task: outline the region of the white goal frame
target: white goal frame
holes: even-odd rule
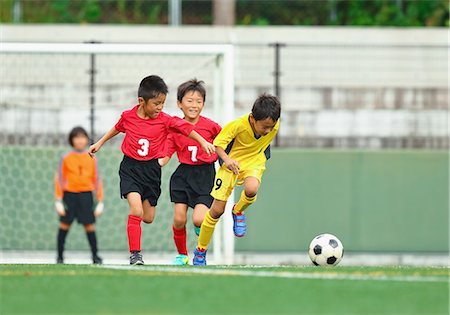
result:
[[[214,113],[218,122],[222,125],[234,119],[234,50],[233,45],[223,44],[127,44],[105,43],[54,43],[8,42],[0,42],[0,53],[61,53],[104,54],[161,54],[184,55],[216,55],[217,59],[214,72],[215,79],[214,90]],[[227,204],[225,212],[218,224],[214,236],[214,242],[213,259],[215,264],[232,264],[234,260],[234,236],[232,230],[233,223],[231,213],[234,197],[235,196],[231,195]]]

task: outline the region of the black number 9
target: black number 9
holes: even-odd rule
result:
[[[218,178],[217,178],[215,183],[216,187],[215,190],[219,190],[221,188],[222,184],[222,179]]]

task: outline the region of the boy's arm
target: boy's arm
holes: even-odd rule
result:
[[[216,148],[216,152],[218,156],[222,159],[226,167],[230,170],[235,174],[238,175],[239,173],[240,168],[239,163],[235,160],[230,158],[223,148],[218,146]]]
[[[172,133],[170,133],[167,138],[165,145],[164,153],[164,157],[158,159],[159,164],[163,167],[169,162],[173,154],[175,153],[176,149],[175,141],[174,137]]]
[[[208,142],[199,134],[194,130],[187,136],[190,138],[194,140],[199,143],[202,148],[203,151],[210,155],[215,152],[215,146],[212,144]]]
[[[62,167],[63,159],[62,156],[57,170],[57,171],[55,175],[55,209],[59,216],[65,216],[65,209],[62,200],[63,196],[62,179],[63,174],[62,173]]]
[[[170,116],[169,123],[169,131],[180,133],[194,140],[199,143],[203,151],[210,155],[216,151],[214,145],[208,142],[199,134],[194,130],[194,125],[178,117],[174,116]]]
[[[235,174],[239,174],[239,170],[240,168],[239,163],[235,160],[230,158],[225,151],[227,147],[235,138],[239,132],[240,128],[240,119],[233,121],[226,125],[219,133],[216,137],[214,141],[214,145],[216,146],[216,152],[220,159],[224,161],[225,166]]]
[[[99,140],[97,142],[90,146],[88,153],[92,156],[97,152],[99,151],[103,144],[121,132],[114,127],[113,127]]]

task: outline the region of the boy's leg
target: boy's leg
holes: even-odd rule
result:
[[[244,189],[242,192],[239,200],[234,207],[233,210],[234,213],[237,214],[243,213],[251,204],[255,202],[257,198],[257,194],[260,184],[258,178],[250,176],[251,177],[246,177],[244,180]]]
[[[198,241],[197,247],[194,253],[193,264],[202,266],[206,264],[206,252],[210,242],[216,225],[220,217],[223,213],[226,205],[226,201],[214,199],[212,206],[210,210],[206,212],[204,219],[201,225]]]
[[[220,217],[224,212],[225,208],[227,202],[219,200],[214,199],[213,203],[210,210],[206,212],[203,222],[201,225],[200,234],[198,240],[198,249],[203,250],[207,249],[213,234],[215,226],[218,221]]]
[[[198,229],[198,233],[196,232],[197,235],[199,235],[200,229],[201,226],[207,211],[209,210],[209,207],[202,203],[198,203],[194,208],[194,210],[192,216],[192,220],[194,227],[194,228]]]
[[[69,231],[71,225],[67,223],[61,222],[58,230],[57,241],[57,250],[58,252],[57,263],[62,263],[64,262],[63,258],[63,254],[64,250],[66,237]]]
[[[91,249],[93,262],[95,264],[100,264],[102,263],[102,259],[98,256],[97,242],[95,225],[93,224],[86,224],[84,225],[89,244]]]
[[[172,226],[173,232],[173,236],[175,245],[179,254],[187,256],[188,254],[186,243],[186,226],[188,206],[187,204],[179,203],[174,203],[174,215],[173,228]]]
[[[155,215],[156,211],[156,207],[151,205],[148,199],[147,199],[142,202],[142,211],[143,209],[142,221],[145,223],[150,224],[153,222]]]
[[[141,195],[136,192],[129,192],[126,197],[130,208],[130,213],[128,217],[127,232],[128,233],[129,249],[131,253],[136,252],[141,252],[141,235],[142,233],[141,224],[143,213],[143,204],[141,200]]]
[[[233,218],[233,231],[236,237],[241,237],[245,236],[247,226],[246,221],[246,217],[244,212],[250,205],[256,201],[258,191],[260,183],[259,178],[250,176],[244,178],[244,189],[241,194],[239,201],[234,205],[232,214]]]

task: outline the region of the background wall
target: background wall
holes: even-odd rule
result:
[[[280,94],[283,105],[283,127],[280,131],[281,146],[355,148],[448,148],[447,125],[448,95],[448,31],[444,28],[405,28],[283,27],[194,27],[78,25],[3,25],[1,29],[2,40],[8,42],[84,42],[93,40],[114,43],[233,44],[235,51],[235,115],[247,112],[258,95],[264,92],[274,92],[274,48],[269,46],[276,41],[287,45],[280,51]],[[0,123],[0,143],[17,144],[9,139],[16,137],[41,138],[36,142],[46,146],[49,139],[63,138],[73,125],[65,122],[69,116],[72,123],[88,125],[90,91],[89,86],[90,56],[77,54],[2,54],[3,65],[0,69],[0,84],[2,88]],[[205,80],[208,91],[208,99],[213,100],[215,58],[186,56],[148,55],[137,56],[112,54],[96,56],[96,129],[99,134],[108,130],[121,111],[135,103],[137,86],[143,76],[153,73],[161,75],[169,85],[170,91],[165,108],[170,112],[177,113],[174,91],[179,84],[193,77]],[[42,132],[42,118],[52,127]]]
[[[315,151],[287,149],[275,149],[264,177],[257,203],[248,210],[248,235],[243,239],[236,239],[237,252],[296,252],[306,250],[311,239],[317,234],[328,232],[340,237],[348,251],[368,252],[448,252],[448,231],[449,227],[448,206],[448,153],[436,151],[395,151],[373,152],[351,151]],[[53,203],[53,178],[59,155],[65,149],[59,148],[1,147],[0,152],[0,183],[2,211],[0,211],[0,243],[1,249],[54,249],[58,222]],[[122,156],[118,147],[105,147],[98,155],[105,186],[105,214],[98,222],[99,245],[102,250],[125,250],[127,246],[126,233],[127,202],[119,199],[117,170]],[[159,203],[155,224],[143,226],[143,249],[151,251],[175,251],[171,236],[172,208],[168,193],[169,178],[176,164],[174,160],[163,172],[163,193]],[[81,226],[74,226],[69,235],[68,249],[87,249],[87,242]],[[192,225],[188,224],[189,248],[193,249],[195,241]]]
[[[411,251],[428,252],[432,251],[443,252],[448,251],[449,219],[448,208],[448,153],[435,151],[384,151],[380,152],[360,151],[311,151],[287,150],[276,150],[269,162],[257,202],[248,212],[249,220],[247,237],[236,241],[237,251],[294,251],[307,248],[313,236],[323,233],[336,234],[343,242],[348,250],[354,251],[405,252]]]

